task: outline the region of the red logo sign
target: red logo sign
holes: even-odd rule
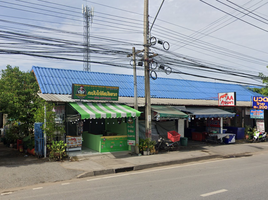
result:
[[[235,92],[232,92],[228,93],[218,93],[218,105],[221,106],[235,106],[236,104],[236,94]]]

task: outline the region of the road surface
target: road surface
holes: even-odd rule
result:
[[[250,200],[267,199],[267,177],[268,155],[264,154],[260,154],[248,157],[242,157],[192,163],[155,168],[147,170],[127,172],[103,176],[80,179],[71,181],[37,185],[31,187],[21,188],[15,190],[2,192],[0,198],[2,200],[10,199],[14,200],[19,199],[36,200],[47,199],[51,200],[70,199],[82,200],[89,199],[103,200],[112,199],[119,200],[132,199],[153,200],[158,199],[179,200],[216,200],[221,200],[226,199],[230,200],[237,199]]]

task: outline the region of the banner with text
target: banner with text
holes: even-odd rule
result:
[[[252,108],[255,109],[260,110],[264,110],[268,109],[268,97],[256,96],[254,96],[253,99],[253,104]]]
[[[127,121],[127,141],[128,145],[132,145],[133,146],[135,145],[136,137],[136,129],[135,118],[133,118],[129,117]]]
[[[103,86],[91,85],[73,84],[72,85],[72,99],[76,99],[95,100],[105,100],[118,101],[119,91],[119,87]]]
[[[254,109],[250,110],[250,118],[253,119],[264,119],[264,110],[254,110],[256,109],[252,110]]]
[[[218,93],[218,106],[236,106],[236,92],[229,92],[227,93]]]

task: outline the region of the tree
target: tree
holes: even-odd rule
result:
[[[20,127],[20,131],[26,135],[33,130],[34,120],[34,114],[39,106],[40,108],[41,99],[37,94],[39,87],[34,75],[32,72],[23,72],[19,70],[19,67],[12,67],[8,65],[5,70],[2,70],[2,76],[0,80],[0,111],[7,114],[9,118],[21,123]]]
[[[256,88],[251,89],[255,92],[259,93],[265,96],[268,96],[268,77],[263,74],[264,73],[259,73],[259,76],[264,84],[266,84],[266,87]],[[267,67],[268,69],[268,66]]]
[[[55,106],[54,104],[43,101],[43,105],[39,107],[35,113],[34,117],[36,122],[44,122],[44,117],[45,119],[44,112],[44,104],[46,107],[46,127],[42,126],[43,131],[45,131],[47,138],[47,142],[50,143],[54,140],[55,136],[61,137],[65,132],[64,125],[56,122],[55,117],[56,119],[56,114],[54,110]]]

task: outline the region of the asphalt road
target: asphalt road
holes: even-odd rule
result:
[[[19,199],[35,200],[48,199],[52,200],[67,199],[94,199],[101,200],[114,199],[118,200],[129,199],[140,199],[153,200],[157,199],[196,200],[196,199],[217,200],[227,199],[230,200],[237,199],[250,200],[267,199],[267,177],[268,155],[264,154],[259,154],[253,156],[201,162],[195,163],[157,168],[153,168],[149,170],[136,171],[76,180],[71,181],[37,185],[33,187],[23,188],[11,191],[7,191],[1,194],[0,199],[3,200],[10,199],[14,200]]]

